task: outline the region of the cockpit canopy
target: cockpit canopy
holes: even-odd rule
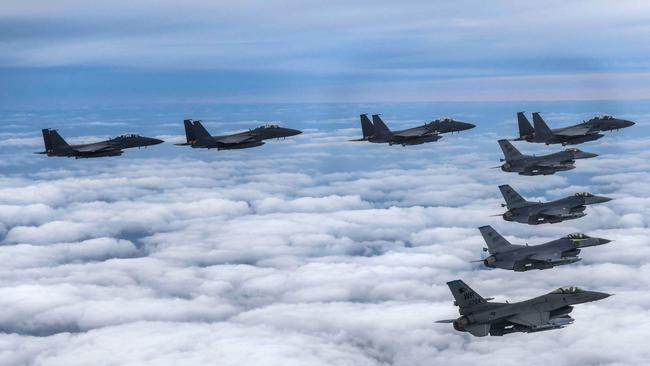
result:
[[[589,239],[590,237],[582,233],[572,233],[568,235],[567,234],[567,238],[573,240],[580,240]]]
[[[267,124],[257,127],[260,129],[275,129],[279,128],[279,125],[275,124]]]
[[[139,134],[131,133],[127,134],[124,134],[117,137],[116,139],[124,139],[139,138],[140,136]]]
[[[580,193],[576,193],[575,196],[580,197],[593,197],[593,194],[592,194],[588,192],[578,192]]]
[[[551,292],[553,294],[568,294],[581,293],[585,291],[575,286],[565,286],[560,288],[559,288]]]
[[[615,119],[610,115],[599,115],[601,116],[596,116],[592,119],[601,120],[610,120]]]
[[[569,148],[564,151],[571,152],[579,152],[580,150],[576,148]]]
[[[444,123],[449,123],[456,122],[451,118],[447,117],[443,117],[443,118],[436,119],[426,124]]]

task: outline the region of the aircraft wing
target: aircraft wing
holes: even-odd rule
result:
[[[570,211],[571,208],[567,207],[550,207],[552,208],[547,208],[540,211],[536,214],[543,216],[550,217],[558,217],[567,215]]]
[[[423,128],[417,127],[419,128],[414,128],[395,132],[394,131],[393,136],[405,138],[417,137],[435,134]]]
[[[239,134],[224,136],[222,136],[215,138],[215,141],[225,144],[238,144],[248,142],[255,141],[259,140],[254,135],[246,133],[241,133],[243,134]]]
[[[527,257],[529,260],[546,262],[553,261],[558,261],[563,258],[562,257],[562,252],[558,250],[556,251],[552,251],[542,252],[531,255]]]
[[[544,169],[548,169],[561,168],[565,167],[571,163],[572,162],[568,162],[564,164],[560,163],[556,162],[538,162],[534,164],[531,168]]]
[[[106,142],[101,142],[97,143],[83,145],[73,146],[73,148],[76,152],[83,153],[96,153],[109,151],[114,150],[119,150],[112,145]]]
[[[591,128],[584,126],[571,126],[573,127],[568,127],[557,130],[553,132],[557,135],[564,136],[583,136],[592,133]]]
[[[507,320],[513,323],[520,324],[525,326],[534,327],[544,325],[549,323],[550,313],[546,311],[539,311],[531,307],[530,310],[517,314],[506,319]]]

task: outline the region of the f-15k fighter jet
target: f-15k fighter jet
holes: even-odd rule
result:
[[[524,140],[530,142],[550,144],[560,144],[565,145],[578,144],[599,139],[604,136],[601,132],[619,130],[619,129],[629,127],[635,124],[634,122],[613,117],[608,115],[598,116],[592,118],[579,124],[562,128],[550,129],[542,118],[539,113],[532,113],[533,118],[534,128],[522,112],[517,113],[519,130],[520,137],[515,140]]]
[[[499,188],[506,203],[501,207],[507,207],[508,211],[501,215],[505,221],[512,221],[534,225],[548,223],[558,223],[567,220],[576,219],[585,216],[586,205],[608,202],[611,198],[600,196],[596,196],[586,192],[548,202],[535,202],[527,201],[513,189],[508,185],[501,185]]]
[[[577,262],[582,259],[578,256],[582,248],[610,243],[610,240],[592,237],[579,233],[570,234],[565,237],[542,244],[533,246],[525,245],[513,245],[490,226],[484,226],[479,229],[487,245],[484,249],[491,255],[485,259],[473,262],[482,262],[486,267],[510,270],[521,272],[536,269],[540,270]]]
[[[264,125],[247,131],[229,135],[215,136],[211,136],[201,123],[201,121],[184,120],[184,124],[186,136],[186,143],[175,144],[179,146],[190,146],[193,148],[202,148],[223,150],[253,148],[265,144],[263,140],[284,138],[297,135],[302,133],[301,131],[282,127],[272,124]]]
[[[455,300],[453,304],[459,307],[460,318],[438,321],[438,323],[452,323],[455,330],[463,332],[468,332],[474,336],[481,337],[489,335],[498,336],[517,332],[530,333],[562,328],[573,323],[574,319],[569,316],[573,309],[573,305],[605,299],[611,295],[606,293],[591,291],[586,291],[574,286],[561,287],[547,294],[519,302],[507,303],[491,302],[479,295],[461,280],[454,280],[447,283]]]
[[[94,143],[70,145],[60,136],[56,130],[50,129],[43,129],[42,132],[45,146],[45,150],[37,153],[49,156],[83,158],[93,158],[111,156],[119,156],[123,154],[123,149],[139,147],[145,147],[162,143],[163,141],[155,138],[145,137],[135,134],[127,134],[104,141]]]
[[[350,141],[368,141],[372,143],[387,143],[390,145],[398,144],[403,146],[410,145],[417,145],[429,142],[434,142],[443,137],[439,134],[458,132],[474,128],[474,124],[458,121],[448,118],[438,119],[420,126],[408,129],[396,131],[391,131],[382,120],[378,114],[372,115],[372,122],[368,119],[367,114],[361,114],[360,117],[363,136],[364,137]]]
[[[557,172],[562,171],[570,170],[575,168],[575,160],[591,158],[598,156],[597,154],[582,151],[576,148],[572,148],[551,154],[538,156],[521,154],[508,140],[503,139],[498,142],[504,154],[504,159],[500,160],[506,162],[499,167],[505,172],[516,172],[520,175],[532,176],[537,175],[551,175]]]

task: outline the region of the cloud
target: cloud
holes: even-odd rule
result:
[[[435,143],[404,148],[344,141],[359,131],[318,125],[297,138],[243,151],[208,152],[163,145],[146,153],[132,151],[119,158],[87,161],[31,156],[31,147],[3,147],[3,153],[15,158],[43,159],[44,168],[9,165],[13,172],[0,174],[0,278],[0,364],[80,365],[85,364],[198,364],[218,361],[222,364],[406,365],[487,363],[499,359],[505,365],[545,362],[561,365],[584,364],[635,364],[648,357],[643,338],[650,321],[648,226],[650,186],[645,185],[647,165],[642,163],[647,139],[641,133],[634,144],[619,143],[626,132],[589,144],[589,149],[603,153],[570,172],[547,177],[522,177],[491,169],[501,156],[492,134],[470,132],[452,136]],[[603,301],[575,306],[575,324],[559,331],[510,335],[505,338],[477,339],[434,321],[458,316],[445,282],[460,277],[484,296],[494,296],[497,301],[528,299],[568,284],[617,294]],[[579,230],[614,242],[582,251],[582,262],[546,271],[519,273],[485,269],[468,261],[481,258],[484,244],[476,227],[490,223],[515,244],[540,244]],[[493,215],[503,212],[497,184],[509,183],[534,200],[557,198],[584,188],[616,198],[611,202],[589,208],[585,219],[537,227],[508,223]],[[627,159],[640,163],[610,167]],[[524,149],[550,150],[523,144]]]

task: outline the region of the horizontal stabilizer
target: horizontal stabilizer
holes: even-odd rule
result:
[[[483,324],[478,324],[466,326],[465,329],[466,331],[475,336],[480,337],[487,336],[489,333],[491,326],[488,322]]]

